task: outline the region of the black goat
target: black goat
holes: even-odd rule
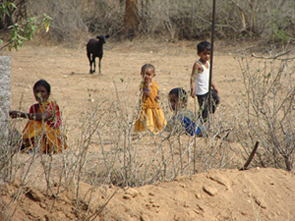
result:
[[[103,36],[105,35],[101,35],[96,37],[99,40],[97,40],[93,38],[89,40],[86,46],[87,52],[87,56],[89,60],[90,64],[90,74],[94,74],[92,73],[95,72],[96,65],[95,58],[98,57],[99,59],[99,74],[101,74],[101,60],[103,56],[103,44],[106,43],[106,38],[109,38],[109,35]],[[94,63],[94,68],[92,71],[92,63]]]

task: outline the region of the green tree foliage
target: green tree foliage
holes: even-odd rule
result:
[[[0,2],[0,15],[1,25],[0,29],[9,31],[9,38],[4,42],[0,37],[0,44],[4,44],[0,49],[1,50],[6,47],[10,50],[14,47],[17,51],[19,46],[22,47],[23,42],[27,40],[33,40],[33,35],[37,33],[44,28],[47,33],[49,30],[50,22],[52,18],[44,13],[42,21],[38,21],[36,18],[32,17],[28,18],[26,21],[18,23],[13,21],[13,14],[17,8],[16,4],[11,0],[4,0]],[[21,1],[17,3],[20,5],[26,1]]]

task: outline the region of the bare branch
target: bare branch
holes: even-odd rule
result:
[[[252,54],[251,56],[255,58],[266,59],[271,59],[286,60],[290,60],[295,59],[295,57],[291,58],[279,59],[278,58],[287,54],[294,50],[294,48],[291,49],[285,52],[280,53],[274,56],[267,57],[263,56],[258,56],[253,53]]]

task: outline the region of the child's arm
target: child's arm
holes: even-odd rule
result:
[[[34,120],[39,121],[45,120],[45,121],[47,120],[51,117],[49,113],[45,111],[46,112],[40,113],[26,113],[18,111],[10,111],[9,115],[10,115],[11,118],[26,118],[30,120]]]
[[[161,99],[160,95],[160,91],[158,90],[157,94],[155,98],[156,98],[156,101],[159,101]]]
[[[191,91],[191,95],[194,99],[195,95],[195,85],[196,87],[195,82],[196,76],[197,74],[202,72],[202,66],[197,62],[196,61],[193,67],[190,81]]]
[[[150,93],[151,89],[152,81],[150,79],[146,79],[143,84],[144,85],[143,89],[143,93],[144,93],[146,97],[149,97],[151,93],[151,91]]]
[[[219,93],[218,90],[212,80],[211,82],[211,86],[212,88],[216,93],[217,95]]]

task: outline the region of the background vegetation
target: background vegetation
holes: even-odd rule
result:
[[[70,44],[77,40],[78,41],[89,33],[92,35],[99,34],[109,34],[114,38],[121,39],[147,36],[153,38],[163,38],[172,41],[179,39],[202,39],[210,37],[212,12],[212,0],[207,0],[203,1],[183,0],[99,0],[83,0],[79,1],[73,0],[50,0],[46,1],[38,0],[34,1],[20,0],[10,0],[2,2],[11,2],[18,7],[9,9],[9,15],[2,12],[2,18],[0,21],[0,31],[6,30],[11,25],[15,23],[22,23],[33,17],[37,19],[42,20],[44,13],[52,18],[51,27],[49,33],[44,40],[53,40],[57,42],[67,41]],[[295,12],[295,1],[273,0],[264,1],[252,0],[221,0],[216,2],[216,38],[233,41],[238,41],[256,38],[263,39],[268,45],[276,43],[285,44],[294,39],[295,35]],[[131,21],[132,25],[127,26]],[[131,15],[126,12],[131,11]]]

